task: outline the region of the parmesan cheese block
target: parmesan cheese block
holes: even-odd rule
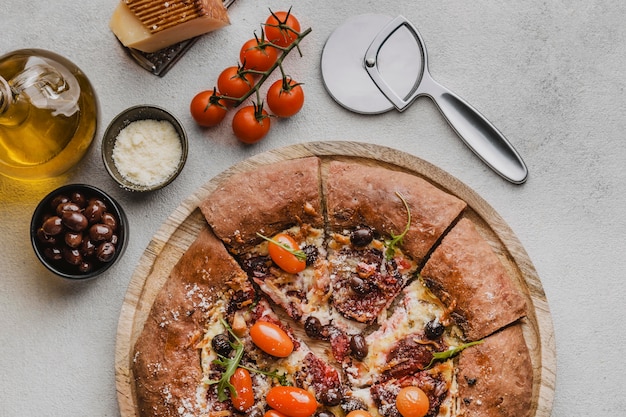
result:
[[[165,48],[179,42],[222,28],[230,23],[226,9],[221,0],[122,0],[114,11],[109,26],[112,31],[124,46],[150,53]]]

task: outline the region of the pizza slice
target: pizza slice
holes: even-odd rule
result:
[[[525,315],[527,306],[524,298],[514,284],[502,263],[489,244],[478,232],[472,221],[468,219],[461,219],[443,239],[421,271],[421,277],[434,294],[441,300],[449,311],[451,316],[462,330],[466,340],[478,340],[516,321]]]

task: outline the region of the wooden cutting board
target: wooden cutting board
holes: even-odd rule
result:
[[[530,307],[528,317],[523,321],[524,336],[531,353],[534,371],[533,399],[534,417],[550,417],[555,387],[556,363],[556,352],[553,326],[547,302],[541,282],[531,261],[518,239],[496,211],[471,189],[447,173],[427,162],[404,152],[381,146],[352,142],[314,142],[295,145],[263,153],[239,163],[209,181],[181,203],[155,234],[144,252],[132,277],[122,307],[118,325],[116,345],[116,388],[122,417],[136,417],[136,406],[130,366],[132,349],[144,323],[156,295],[175,264],[197,236],[206,223],[198,207],[199,203],[212,193],[222,180],[233,174],[246,171],[254,172],[255,167],[289,159],[318,155],[322,160],[339,159],[355,159],[368,164],[383,166],[411,173],[424,178],[445,191],[458,197],[468,203],[463,215],[475,222],[483,236],[488,240],[511,275],[525,294]]]

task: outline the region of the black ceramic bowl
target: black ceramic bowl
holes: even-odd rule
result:
[[[157,106],[143,105],[137,105],[129,108],[120,113],[110,122],[104,134],[102,142],[102,157],[106,170],[115,181],[125,190],[138,192],[153,191],[164,187],[172,182],[179,174],[185,165],[188,153],[188,141],[185,130],[179,120],[172,114],[166,110]],[[156,184],[148,185],[137,184],[129,180],[122,175],[115,163],[113,156],[116,141],[121,131],[132,123],[141,120],[147,120],[166,121],[172,124],[179,137],[182,151],[180,159],[175,170],[166,178],[162,181]]]
[[[103,191],[93,186],[84,184],[69,184],[56,189],[43,198],[33,213],[30,229],[31,241],[35,254],[45,267],[59,276],[72,280],[85,280],[96,277],[106,271],[122,256],[128,242],[128,222],[122,207],[111,197]],[[61,203],[74,203],[63,207],[63,210],[58,209]],[[104,207],[99,202],[104,203]]]

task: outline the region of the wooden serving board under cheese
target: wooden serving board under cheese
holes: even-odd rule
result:
[[[119,319],[116,346],[116,382],[121,413],[123,417],[135,416],[135,398],[130,365],[132,349],[158,292],[172,269],[206,223],[198,207],[199,203],[212,193],[222,180],[235,173],[254,170],[258,166],[285,160],[318,155],[324,162],[332,159],[357,160],[368,164],[384,166],[410,173],[424,178],[445,191],[458,197],[468,203],[463,216],[471,219],[494,249],[511,276],[523,290],[529,306],[529,313],[523,323],[525,340],[530,352],[533,365],[533,399],[534,417],[550,417],[555,387],[556,363],[556,353],[552,320],[540,279],[529,257],[514,233],[494,209],[471,189],[450,175],[422,159],[394,149],[368,144],[352,142],[312,142],[287,147],[263,153],[239,163],[209,181],[181,203],[155,234],[142,256],[129,284]]]

